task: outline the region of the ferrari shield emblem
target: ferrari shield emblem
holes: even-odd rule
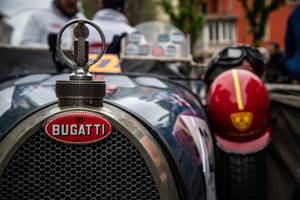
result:
[[[235,128],[242,132],[246,131],[251,125],[253,120],[253,113],[251,112],[239,112],[237,113],[233,113],[229,116],[231,116],[232,125],[233,124]]]

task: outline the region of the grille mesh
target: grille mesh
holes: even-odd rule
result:
[[[0,178],[0,199],[32,199],[34,200],[47,199],[123,199],[150,200],[159,199],[159,195],[154,181],[147,165],[136,147],[132,144],[128,138],[115,129],[113,129],[111,135],[106,139],[97,143],[86,145],[75,145],[63,144],[51,139],[41,130],[29,138],[19,149],[9,162]]]

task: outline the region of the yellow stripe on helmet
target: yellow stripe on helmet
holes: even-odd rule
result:
[[[236,70],[234,68],[232,71],[234,83],[236,95],[237,105],[238,103],[238,108],[239,110],[243,110],[244,108],[242,99],[240,85],[238,75]]]

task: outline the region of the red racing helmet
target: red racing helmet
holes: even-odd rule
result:
[[[263,83],[258,76],[246,70],[234,69],[222,73],[214,80],[209,90],[208,99],[208,114],[212,127],[212,129],[219,145],[222,149],[229,152],[244,153],[254,152],[258,151],[267,145],[270,139],[270,105],[268,95]]]

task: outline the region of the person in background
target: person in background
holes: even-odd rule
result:
[[[267,45],[267,50],[269,54],[269,59],[267,63],[266,76],[266,82],[271,83],[289,83],[291,79],[285,67],[285,64],[284,55],[282,51],[280,51],[279,44],[276,42],[269,42]]]
[[[25,29],[21,39],[21,45],[32,46],[37,46],[42,47],[40,46],[48,47],[48,36],[53,33],[56,34],[62,26],[70,20],[78,18],[85,18],[79,11],[77,5],[77,0],[54,0],[49,8],[45,10],[41,10],[36,12],[31,15],[25,27]],[[65,33],[63,34],[62,39],[62,47],[71,47],[72,43],[72,34],[71,30],[67,29]]]
[[[95,14],[92,21],[100,27],[104,34],[108,49],[107,53],[118,53],[120,49],[120,44],[121,38],[125,36],[126,34],[130,34],[136,31],[136,29],[129,25],[128,20],[124,14],[125,4],[125,0],[100,0],[100,10],[97,12]],[[102,46],[100,36],[93,30],[91,30],[89,39],[90,47],[90,52],[96,52]]]
[[[287,70],[289,71],[291,76],[292,76],[299,81],[300,81],[300,28],[299,24],[300,18],[300,5],[298,5],[291,13],[288,19],[287,23],[287,27],[285,37],[285,62]]]

